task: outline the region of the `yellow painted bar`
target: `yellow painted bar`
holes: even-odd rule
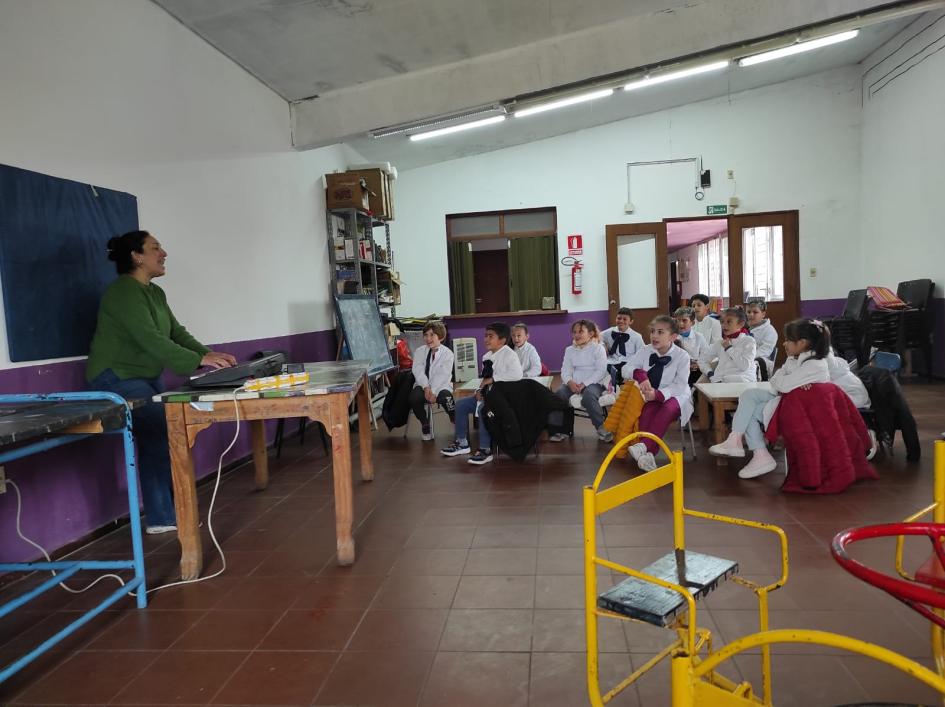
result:
[[[771,657],[771,652],[770,645],[766,644],[762,647],[762,689],[763,703],[770,706],[772,702]],[[757,592],[759,604],[759,632],[767,632],[769,629],[768,592],[763,588]]]
[[[693,686],[693,705],[701,707],[738,707],[755,706],[762,703],[751,695],[743,695],[738,692],[730,691],[705,681],[697,681]],[[673,695],[672,707],[677,707],[675,695]]]
[[[596,515],[600,515],[636,498],[643,496],[671,483],[675,480],[676,474],[672,465],[664,465],[664,466],[640,476],[622,482],[612,487],[596,492],[596,497],[594,501]]]
[[[685,533],[684,500],[683,495],[684,491],[682,474],[683,464],[682,452],[673,452],[670,456],[671,463],[670,467],[673,471],[674,480],[673,489],[673,520],[674,546],[676,550],[685,550]]]
[[[596,493],[604,476],[611,462],[618,452],[638,440],[645,439],[649,439],[657,443],[664,452],[668,458],[672,459],[672,455],[671,451],[662,439],[652,434],[644,432],[636,432],[622,439],[615,443],[612,449],[605,457],[600,466],[592,486]]]
[[[814,630],[792,629],[780,629],[766,632],[752,634],[735,640],[709,656],[693,669],[694,678],[701,678],[727,660],[751,648],[778,643],[804,643],[828,646],[869,657],[889,665],[905,673],[945,695],[945,679],[921,665],[889,649],[854,638],[833,633]]]
[[[602,707],[604,703],[601,697],[599,680],[597,623],[596,612],[597,597],[596,576],[596,532],[595,493],[591,487],[583,487],[584,560],[585,605],[587,688],[591,706]]]

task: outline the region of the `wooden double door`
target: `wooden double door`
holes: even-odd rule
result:
[[[730,307],[742,305],[753,296],[765,297],[769,318],[781,337],[785,323],[800,317],[800,279],[798,233],[798,212],[794,210],[733,215],[727,216],[727,291],[722,293]],[[610,321],[614,320],[618,307],[627,306],[634,310],[634,328],[645,335],[647,324],[655,315],[669,313],[671,288],[667,238],[667,225],[673,222],[704,220],[699,218],[677,218],[660,222],[606,225],[607,274]],[[759,273],[775,273],[768,279],[776,283],[776,288],[759,283]],[[757,252],[768,259],[766,263],[757,263],[751,259]],[[698,277],[699,266],[692,262],[690,277]],[[709,294],[707,285],[700,282],[700,291]],[[776,248],[767,247],[773,242],[778,243]],[[746,267],[746,252],[749,248],[750,252]]]

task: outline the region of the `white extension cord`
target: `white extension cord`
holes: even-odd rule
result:
[[[221,568],[212,574],[194,579],[182,580],[161,585],[147,590],[147,594],[166,588],[183,585],[196,583],[214,578],[221,575],[226,570],[226,561],[224,553],[214,533],[212,523],[213,510],[222,475],[222,465],[224,457],[233,447],[238,439],[241,421],[237,393],[243,390],[242,386],[233,390],[232,398],[234,403],[236,427],[233,437],[229,444],[219,457],[217,472],[208,512],[207,520],[210,537],[221,559]],[[52,561],[47,551],[40,545],[23,534],[20,525],[21,517],[22,499],[20,490],[14,481],[6,478],[5,483],[13,488],[17,497],[17,505],[15,525],[16,532],[19,537],[30,545],[39,550],[48,562]],[[67,586],[64,581],[58,584],[69,593],[79,594],[89,590],[102,580],[111,578],[117,580],[122,587],[126,582],[118,575],[109,573],[98,577],[84,588],[76,589]],[[136,592],[128,592],[132,596],[137,596]],[[52,575],[56,576],[56,571],[51,570]]]

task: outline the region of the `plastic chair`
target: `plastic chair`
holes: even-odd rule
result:
[[[866,365],[868,350],[866,344],[866,336],[868,331],[869,315],[869,298],[867,289],[850,290],[843,311],[839,317],[831,317],[822,319],[824,323],[830,329],[832,344],[838,354],[845,357],[848,352],[853,351],[857,361],[860,366]]]

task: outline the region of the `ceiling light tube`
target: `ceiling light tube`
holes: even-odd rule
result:
[[[484,119],[466,123],[459,124],[431,131],[414,134],[409,136],[410,141],[418,141],[484,126],[504,121],[506,118],[505,114]]]
[[[729,66],[730,61],[724,60],[691,68],[646,78],[628,83],[624,87],[624,91],[630,91],[678,79],[686,78],[692,76],[723,69]]]
[[[739,67],[745,67],[793,55],[827,46],[855,38],[860,30],[852,30],[809,41],[798,42],[789,46],[743,58],[738,61]]]
[[[572,96],[558,100],[514,111],[514,116],[517,118],[536,114],[593,100],[610,96],[614,93],[614,89],[608,88],[584,94]]]

